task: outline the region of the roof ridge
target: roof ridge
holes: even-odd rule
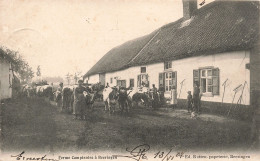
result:
[[[189,25],[184,28],[179,28],[181,23],[183,22],[183,17],[175,21],[162,26],[150,34],[145,39],[144,35],[142,39],[138,39],[130,40],[134,43],[120,45],[115,51],[111,50],[107,53],[113,57],[104,61],[105,65],[98,62],[87,72],[88,76],[96,74],[101,71],[108,72],[120,70],[139,65],[146,65],[151,63],[155,63],[163,61],[167,59],[176,60],[196,56],[212,54],[231,51],[249,49],[258,39],[253,35],[259,31],[259,3],[248,2],[244,1],[230,2],[215,1],[208,5],[199,9],[194,14],[194,20]],[[116,61],[121,61],[122,58],[123,60],[119,66],[114,64],[116,59]],[[237,21],[237,19],[242,17],[246,18],[242,21]],[[157,39],[161,39],[160,44],[156,45]],[[118,55],[120,59],[116,58]],[[256,4],[256,7],[252,6]]]

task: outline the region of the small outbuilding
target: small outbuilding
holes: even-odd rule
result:
[[[12,97],[13,89],[13,82],[16,82],[20,80],[16,77],[15,79],[14,76],[14,72],[12,70],[12,65],[10,65],[14,62],[12,58],[8,55],[1,49],[0,50],[0,100],[2,100],[7,99]]]

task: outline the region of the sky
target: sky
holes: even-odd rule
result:
[[[129,40],[148,34],[166,24],[177,20],[182,17],[182,0],[72,0],[0,0],[0,46],[4,46],[20,53],[33,69],[36,73],[37,66],[40,65],[42,76],[59,76],[63,77],[68,73],[82,72],[84,74],[103,56],[111,49]]]

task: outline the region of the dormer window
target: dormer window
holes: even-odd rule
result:
[[[166,61],[168,62],[164,62],[164,69],[166,70],[167,69],[171,69],[172,67],[172,62],[170,61]]]
[[[146,67],[141,67],[141,73],[146,73]]]

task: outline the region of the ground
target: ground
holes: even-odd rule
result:
[[[90,111],[86,121],[80,120],[74,120],[72,115],[60,112],[59,108],[42,98],[24,98],[22,99],[16,99],[5,103],[2,108],[3,118],[2,126],[3,146],[3,151],[39,151],[43,152],[52,151],[56,152],[61,151],[82,151],[89,150],[93,151],[98,150],[111,150],[124,151],[127,147],[131,148],[144,143],[148,144],[155,149],[159,149],[171,148],[181,150],[226,150],[230,149],[235,150],[246,150],[250,149],[250,122],[240,121],[218,116],[203,113],[196,118],[191,118],[187,111],[183,109],[161,108],[156,110],[141,108],[133,109],[130,114],[124,114],[116,113],[112,115],[103,111],[104,107],[102,102],[95,103],[94,111]]]

